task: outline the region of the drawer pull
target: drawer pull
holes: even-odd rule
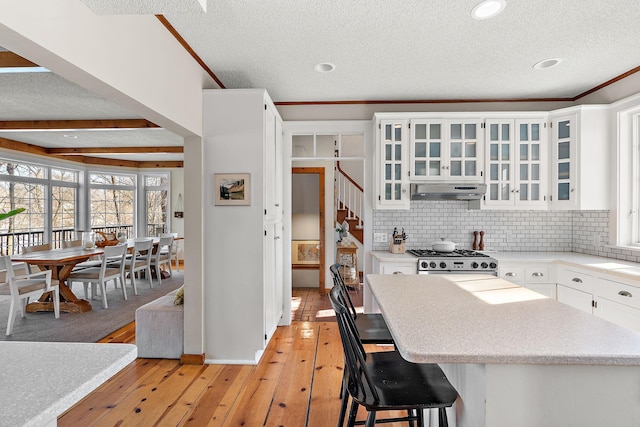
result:
[[[619,290],[618,295],[625,297],[632,297],[632,294],[630,292],[626,291],[620,291]]]
[[[536,272],[532,273],[532,276],[535,277],[543,277],[544,275],[543,273],[539,272]]]
[[[392,273],[395,275],[400,275],[404,274],[404,273],[400,271],[396,271]]]
[[[583,281],[579,278],[574,277],[573,279],[572,277],[572,281],[578,283],[582,283]]]
[[[517,273],[513,272],[509,272],[505,273],[505,276],[508,277],[516,277],[517,275]]]

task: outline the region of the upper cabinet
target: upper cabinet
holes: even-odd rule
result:
[[[608,184],[609,180],[609,142],[608,110],[606,106],[583,106],[575,108],[567,109],[555,112],[551,116],[551,136],[552,146],[550,162],[551,172],[551,194],[550,209],[559,209],[597,210],[609,208]]]
[[[497,120],[491,119],[486,120],[485,133],[486,181],[488,188],[485,198],[485,207],[510,207],[519,206],[527,208],[545,208],[547,204],[547,132],[545,120],[541,117],[536,119]]]
[[[410,122],[411,137],[410,142],[410,180],[415,181],[446,180],[461,182],[482,182],[482,140],[483,134],[480,120],[433,120],[415,119]]]
[[[375,171],[377,175],[375,201],[376,209],[409,209],[410,197],[407,164],[407,145],[408,139],[407,134],[408,126],[406,120],[376,120],[377,128],[376,163]]]

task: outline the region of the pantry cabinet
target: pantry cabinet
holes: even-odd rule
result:
[[[482,141],[483,133],[481,127],[482,121],[469,119],[463,120],[452,119],[448,120],[436,119],[431,120],[419,119],[410,120],[410,177],[412,181],[440,181],[444,180],[460,182],[481,182],[483,178],[482,149]]]
[[[610,152],[608,107],[595,105],[577,107],[555,111],[551,115],[550,127],[551,133],[551,192],[550,209],[569,209],[594,210],[609,209],[609,158]]]

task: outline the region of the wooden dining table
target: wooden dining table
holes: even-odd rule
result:
[[[25,262],[30,265],[36,265],[42,270],[52,270],[52,280],[58,280],[59,284],[60,302],[60,311],[72,313],[78,313],[92,310],[90,302],[86,300],[78,298],[67,285],[66,281],[76,264],[89,260],[92,256],[98,256],[103,254],[103,249],[99,247],[88,249],[81,247],[73,247],[69,248],[55,249],[44,251],[40,251],[23,254],[16,254],[11,256],[12,261],[17,262]],[[53,311],[52,293],[50,292],[41,295],[43,296],[37,301],[32,302],[27,305],[26,311],[30,313],[44,311]]]

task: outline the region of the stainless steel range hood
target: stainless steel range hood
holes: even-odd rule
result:
[[[411,200],[457,200],[470,201],[469,206],[470,209],[480,209],[480,201],[485,194],[487,188],[486,184],[480,183],[457,183],[435,182],[411,184]]]

